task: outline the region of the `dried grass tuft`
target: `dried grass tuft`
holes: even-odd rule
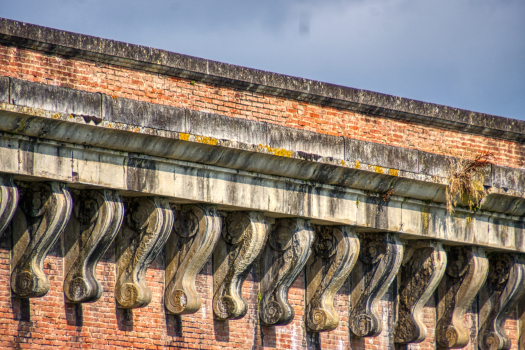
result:
[[[493,154],[486,152],[476,156],[474,159],[459,159],[455,161],[451,161],[451,165],[448,180],[449,183],[446,190],[447,212],[453,213],[458,201],[466,201],[470,210],[477,208],[482,198],[486,195],[486,191],[483,185],[483,173],[481,170],[489,164]]]

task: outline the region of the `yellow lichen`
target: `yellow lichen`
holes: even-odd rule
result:
[[[280,156],[289,158],[293,155],[293,151],[285,150],[287,149],[278,148],[274,148],[270,147],[267,145],[263,146],[262,144],[258,145],[262,148],[266,149],[268,152],[273,154],[277,156]]]
[[[217,145],[218,142],[217,139],[209,137],[199,136],[197,136],[196,139],[197,142],[210,145]]]
[[[385,169],[381,167],[377,166],[373,166],[372,169],[373,167],[374,172],[381,174],[384,174]]]
[[[399,170],[395,169],[389,169],[389,174],[392,176],[398,176]]]
[[[355,164],[355,169],[359,169],[360,167],[360,162],[357,160]]]
[[[59,119],[60,118],[60,114],[56,113],[58,114],[56,114],[52,117],[55,119]]]
[[[186,133],[179,133],[179,137],[181,140],[188,141],[190,137],[190,134]]]
[[[343,160],[341,160],[341,165],[344,166],[345,166],[345,161]]]

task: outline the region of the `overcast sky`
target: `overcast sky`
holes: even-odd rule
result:
[[[281,0],[236,0],[230,1],[208,0],[151,0],[147,1],[117,0],[37,0],[0,0],[0,16],[55,28],[169,50],[189,55],[342,85],[525,120],[525,0]]]

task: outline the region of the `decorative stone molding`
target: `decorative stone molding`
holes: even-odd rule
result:
[[[515,308],[520,300],[525,294],[525,258],[520,254],[509,254],[495,253],[489,257],[489,270],[487,281],[481,291],[479,304],[484,306],[479,311],[479,318],[481,326],[478,333],[478,345],[481,350],[507,350],[511,348],[511,340],[505,330],[505,322],[509,315]]]
[[[437,289],[439,304],[437,307],[438,319],[435,336],[437,344],[442,348],[460,348],[464,347],[469,343],[470,337],[470,330],[464,324],[464,317],[466,310],[470,307],[479,291],[485,282],[488,274],[488,260],[482,247],[462,246],[449,246],[445,248],[447,255],[447,265],[446,272]]]
[[[304,267],[310,255],[314,236],[313,230],[308,221],[298,218],[293,219],[278,219],[274,225],[263,253],[261,264],[263,276],[260,285],[260,317],[263,324],[268,326],[273,325],[287,325],[294,319],[294,311],[288,300],[288,293],[289,289]]]
[[[105,253],[113,241],[122,224],[124,213],[124,207],[117,192],[108,190],[82,190],[73,192],[75,204],[71,218],[63,234],[65,253],[65,268],[66,274],[64,282],[64,293],[69,303],[94,302],[101,297],[103,289],[100,283],[96,278],[95,271],[98,262]]]
[[[220,235],[222,220],[214,206],[198,205],[186,205],[176,211],[175,225],[165,248],[166,256],[166,286],[164,299],[167,311],[172,314],[187,314],[196,312],[201,307],[201,299],[196,290],[195,281],[197,275],[213,252]]]
[[[262,212],[235,212],[228,215],[223,223],[222,233],[213,255],[214,298],[212,303],[215,317],[222,320],[243,318],[249,307],[242,296],[242,285],[246,278],[255,259],[261,251],[267,238],[267,226]]]
[[[379,314],[378,305],[380,300],[386,292],[397,274],[403,258],[403,246],[396,234],[386,233],[365,233],[359,234],[360,240],[360,251],[359,258],[353,270],[352,274],[353,290],[350,297],[351,305],[349,320],[351,332],[358,337],[364,337],[375,336],[381,333],[382,327],[381,315]]]
[[[14,183],[12,176],[5,174],[0,174],[0,235],[1,237],[14,215],[16,210],[19,198],[18,190]]]
[[[352,227],[344,226],[315,226],[316,236],[313,246],[313,251],[306,265],[307,300],[306,315],[306,325],[309,331],[314,332],[329,331],[335,329],[339,323],[339,316],[333,305],[335,295],[349,275],[359,255],[359,240]]]
[[[13,252],[11,280],[11,288],[16,295],[22,298],[41,297],[49,291],[50,283],[43,270],[43,262],[48,252],[57,240],[68,222],[72,208],[72,202],[70,193],[65,185],[55,182],[46,183],[36,182],[20,189],[21,194],[20,203],[13,219],[12,232],[14,245]]]
[[[414,244],[409,246],[406,251],[401,270],[398,276],[399,288],[397,311],[397,319],[394,332],[394,342],[403,344],[423,342],[427,335],[427,328],[422,321],[422,310],[424,306],[433,294],[444,274],[447,264],[447,255],[443,248],[442,243],[438,241],[424,240],[426,241],[418,241]]]
[[[145,277],[147,269],[161,251],[173,226],[173,213],[167,200],[156,197],[149,198],[144,197],[130,199],[126,201],[126,213],[124,223],[116,239],[117,265],[116,293],[117,307],[127,309],[145,307],[151,300],[151,291],[147,285]]]

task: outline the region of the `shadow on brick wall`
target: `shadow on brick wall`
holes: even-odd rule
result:
[[[213,322],[214,326],[214,330],[215,340],[219,342],[229,342],[230,340],[230,336],[229,321],[223,321],[215,320],[214,318]]]

